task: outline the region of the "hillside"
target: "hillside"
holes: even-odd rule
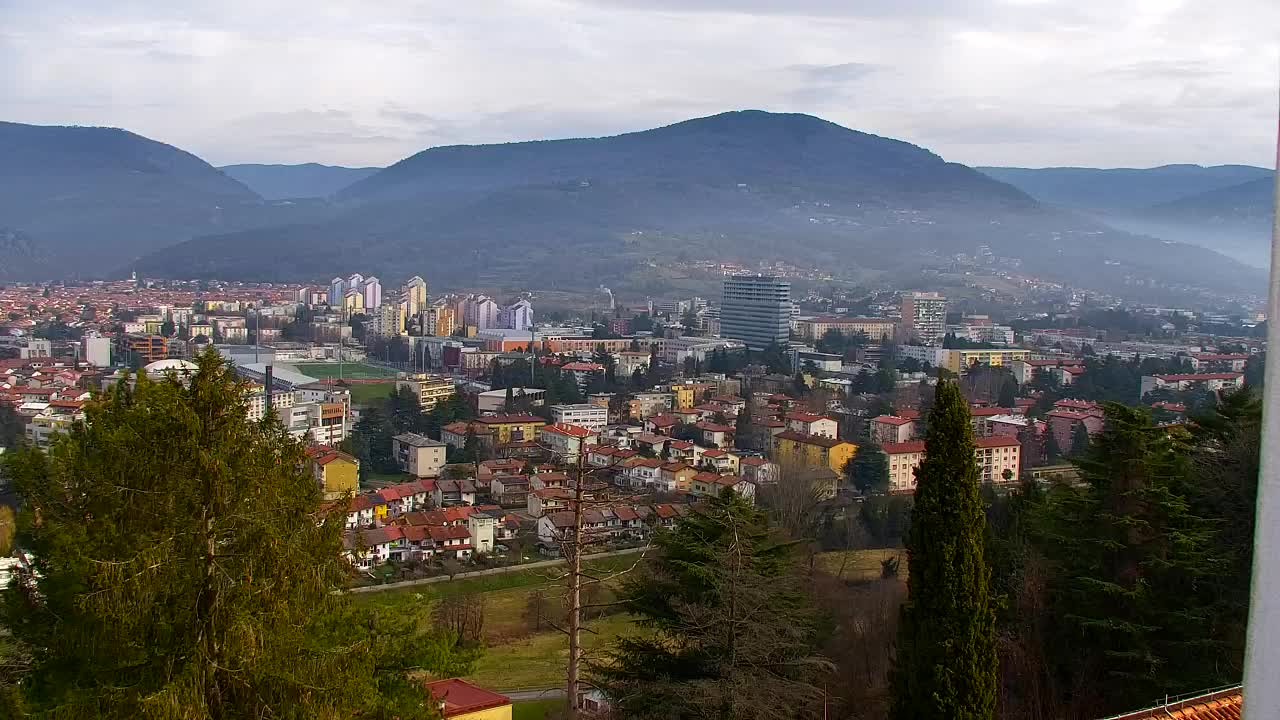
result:
[[[0,247],[5,251],[0,278],[39,278],[93,276],[130,265],[140,255],[196,237],[259,225],[324,217],[315,207],[269,205],[248,188],[188,152],[117,128],[40,126],[0,122],[0,231]]]
[[[798,264],[900,276],[950,264],[950,257],[986,245],[998,256],[1021,259],[1024,270],[1087,287],[1117,290],[1191,284],[1227,288],[1262,286],[1263,276],[1204,249],[1123,234],[1088,218],[1044,207],[1017,189],[911,144],[851,130],[810,116],[745,111],[723,114],[616,137],[434,148],[420,152],[341,191],[336,200],[346,211],[327,222],[265,228],[192,241],[154,253],[138,264],[140,273],[300,280],[332,275],[356,264],[392,281],[406,274],[404,257],[430,264],[443,288],[490,285],[577,289],[634,281],[655,265],[710,259],[750,261],[785,259]]]
[[[219,168],[223,173],[245,185],[264,199],[275,200],[298,198],[328,198],[354,183],[375,174],[380,169],[375,167],[356,168],[307,163],[295,165],[265,164],[241,164],[224,166]]]
[[[1015,186],[1043,203],[1069,208],[1096,212],[1131,211],[1258,179],[1273,176],[1270,169],[1241,165],[1205,166],[1182,164],[1143,169],[1063,167],[1044,168],[980,167],[980,171],[998,180]]]

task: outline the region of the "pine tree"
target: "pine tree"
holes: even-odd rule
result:
[[[345,512],[319,513],[322,493],[306,469],[303,445],[290,439],[274,415],[258,422],[247,420],[246,389],[212,348],[199,357],[188,388],[172,377],[157,382],[139,376],[135,390],[127,391],[127,378],[101,403],[88,406],[86,422],[56,442],[47,455],[39,450],[20,451],[10,465],[24,503],[21,543],[31,551],[36,573],[24,576],[2,599],[0,622],[30,654],[31,668],[24,681],[3,695],[10,703],[0,715],[144,720],[425,716],[431,707],[420,686],[410,685],[408,663],[443,671],[464,670],[467,660],[451,654],[449,637],[427,638],[414,626],[383,634],[345,596],[332,594],[347,581],[342,541]]]
[[[1052,573],[1048,596],[1051,627],[1058,631],[1051,654],[1062,688],[1088,688],[1098,703],[1083,710],[1097,717],[1132,707],[1135,698],[1155,698],[1240,681],[1227,665],[1210,660],[1221,653],[1222,639],[1214,632],[1217,598],[1212,597],[1210,579],[1225,569],[1213,550],[1211,524],[1199,516],[1191,500],[1189,435],[1183,428],[1154,427],[1146,410],[1109,403],[1105,408],[1105,425],[1086,456],[1076,460],[1085,481],[1083,486],[1063,484],[1053,487],[1045,503],[1036,511],[1033,533],[1036,549],[1049,561]]]
[[[846,464],[844,471],[848,483],[864,495],[877,494],[887,492],[889,484],[889,470],[887,458],[879,445],[872,441],[859,445],[855,455]]]
[[[902,608],[892,686],[892,717],[896,720],[981,720],[993,717],[997,682],[994,612],[990,597],[991,570],[985,548],[986,521],[980,494],[968,405],[954,381],[940,381],[937,388],[926,440],[926,457],[916,472],[917,486],[907,546],[909,556],[908,599]]]
[[[734,443],[736,448],[743,449],[756,449],[756,427],[752,421],[751,413],[749,407],[744,407],[737,415],[735,419]]]
[[[1087,427],[1081,421],[1073,426],[1072,437],[1071,457],[1076,458],[1085,456],[1088,452],[1091,440]]]
[[[1055,433],[1052,427],[1047,427],[1045,431],[1045,439],[1044,448],[1046,463],[1051,465],[1061,460],[1062,452]]]
[[[682,519],[674,531],[661,533],[655,539],[659,557],[623,584],[627,606],[654,635],[624,638],[616,643],[609,661],[592,667],[595,683],[607,693],[622,717],[687,720],[718,718],[729,720],[792,720],[820,707],[822,693],[810,681],[829,665],[816,655],[816,615],[791,544],[770,531],[763,514],[729,489],[703,509]]]
[[[1000,407],[1009,408],[1015,407],[1018,387],[1017,382],[1011,378],[1006,378],[1002,384],[999,392],[998,403]]]

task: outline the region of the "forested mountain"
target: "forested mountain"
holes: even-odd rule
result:
[[[412,156],[346,188],[336,196],[343,214],[325,222],[265,228],[195,240],[154,253],[139,264],[139,270],[158,275],[307,279],[332,274],[355,262],[394,279],[408,256],[429,260],[448,286],[487,284],[592,287],[602,282],[625,282],[657,264],[703,259],[739,260],[785,259],[800,264],[904,274],[947,263],[950,256],[988,246],[998,256],[1020,259],[1024,270],[1088,287],[1122,290],[1137,285],[1197,284],[1227,289],[1262,283],[1262,277],[1225,258],[1198,248],[1127,235],[1086,218],[1045,207],[1017,189],[910,144],[852,130],[808,116],[742,110],[615,137],[432,148]]]
[[[245,207],[262,205],[259,196],[190,153],[119,129],[90,127],[61,127],[0,123],[0,228],[5,240],[6,262],[0,264],[0,276],[16,277],[28,272],[67,275],[123,266],[136,255],[190,238],[236,226],[228,221]]]
[[[1268,267],[1274,173],[1271,169],[1237,165],[1205,167],[1194,165],[1171,165],[1147,169],[1045,168],[981,168],[986,174],[1016,186],[1046,204],[1068,207],[1121,230],[1212,249],[1258,268]]]
[[[354,183],[370,176],[380,169],[375,167],[361,167],[357,168],[306,163],[294,165],[270,164],[241,164],[224,166],[219,168],[223,173],[240,182],[267,200],[274,200],[298,198],[327,198]]]

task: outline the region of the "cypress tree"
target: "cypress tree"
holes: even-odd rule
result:
[[[986,521],[980,496],[969,409],[957,385],[951,381],[939,381],[926,439],[926,456],[917,471],[917,487],[907,543],[909,558],[908,600],[902,607],[892,685],[891,717],[897,720],[981,720],[993,717],[997,680],[994,613],[990,598],[990,567],[985,548]]]
[[[87,406],[87,421],[56,441],[48,453],[26,449],[8,461],[23,502],[20,543],[31,552],[36,573],[22,574],[0,598],[0,622],[31,661],[24,678],[6,688],[0,672],[0,716],[148,720],[259,718],[422,718],[434,709],[410,671],[465,672],[470,659],[454,653],[452,636],[424,632],[416,618],[381,622],[334,591],[346,586],[348,568],[342,557],[345,511],[320,513],[321,492],[305,465],[304,446],[290,438],[273,413],[260,422],[247,419],[246,388],[211,347],[187,380],[137,378],[136,390],[127,391],[127,379],[102,401]]]

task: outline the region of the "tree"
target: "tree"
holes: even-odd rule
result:
[[[172,337],[175,335],[176,329],[175,325],[172,320],[165,320],[162,324],[160,330],[160,334],[166,337]]]
[[[14,540],[17,530],[16,517],[13,508],[4,504],[0,504],[0,558],[9,557],[13,551],[14,545]]]
[[[257,423],[247,418],[245,386],[212,348],[199,357],[188,387],[174,379],[117,383],[117,391],[87,409],[88,420],[57,441],[47,454],[35,449],[19,451],[10,466],[24,504],[20,538],[33,559],[35,572],[21,575],[0,606],[0,622],[31,655],[30,673],[6,695],[5,717],[183,718],[316,717],[423,717],[429,707],[425,693],[410,681],[406,660],[444,671],[464,669],[442,644],[434,661],[424,658],[425,644],[373,631],[366,612],[333,591],[345,586],[342,534],[346,511],[320,514],[321,492],[305,467],[304,450],[271,415]],[[419,653],[389,658],[385,650],[419,649]]]
[[[916,472],[917,484],[907,545],[909,561],[908,598],[902,609],[892,687],[892,717],[899,720],[908,718],[978,720],[994,716],[997,668],[993,606],[990,597],[991,570],[985,547],[986,522],[980,493],[968,405],[955,382],[939,381],[929,421],[925,458]]]
[[[1047,427],[1045,433],[1044,454],[1045,452],[1046,463],[1051,465],[1060,461],[1062,456],[1062,452],[1055,433],[1051,427]]]
[[[843,470],[848,483],[864,495],[887,493],[889,486],[889,469],[887,457],[878,445],[873,442],[867,442],[858,446],[856,454],[846,464]]]
[[[1222,561],[1213,551],[1211,525],[1194,506],[1189,472],[1190,438],[1185,429],[1154,426],[1145,410],[1110,403],[1105,406],[1105,424],[1086,456],[1077,460],[1084,481],[1082,485],[1057,484],[1035,512],[1032,531],[1036,549],[1048,561],[1051,572],[1048,595],[1052,671],[1063,689],[1088,688],[1090,695],[1079,712],[1092,717],[1111,714],[1132,706],[1134,697],[1158,697],[1239,681],[1238,669],[1223,661],[1222,639],[1207,629],[1217,627],[1214,575],[1223,571]]]
[[[0,448],[13,448],[24,438],[24,422],[13,407],[4,403],[0,403]]]
[[[1072,435],[1071,457],[1083,457],[1088,451],[1090,444],[1090,436],[1087,428],[1083,422],[1077,422],[1073,428]]]
[[[756,437],[757,433],[756,425],[752,422],[751,410],[749,405],[739,411],[735,420],[734,442],[736,447],[740,449],[758,449]]]
[[[1018,389],[1017,382],[1010,377],[1001,384],[998,399],[998,406],[1005,408],[1014,408],[1016,404],[1017,390]]]
[[[596,685],[604,690],[622,717],[690,720],[706,718],[765,720],[802,717],[821,706],[822,693],[810,680],[830,665],[816,654],[818,639],[815,613],[791,545],[770,530],[763,515],[731,490],[726,490],[703,511],[685,516],[673,531],[658,534],[655,541],[659,556],[622,587],[626,605],[654,635],[623,638],[615,643],[609,662],[591,666]]]

